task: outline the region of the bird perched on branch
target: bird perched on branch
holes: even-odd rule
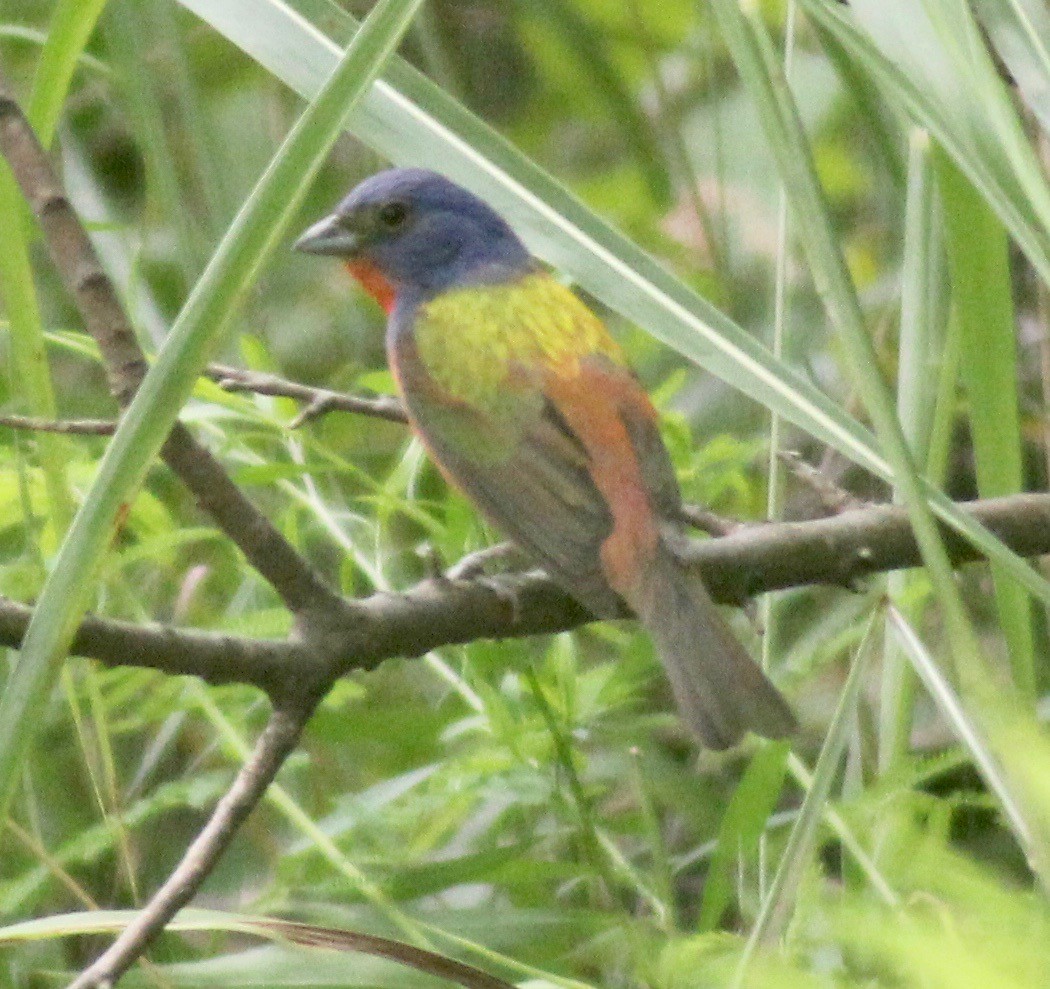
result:
[[[651,633],[684,720],[701,743],[714,748],[730,747],[749,729],[771,738],[789,734],[796,724],[785,702],[728,628],[701,582],[687,571],[670,548],[668,536],[679,524],[680,493],[670,459],[659,432],[657,413],[601,321],[571,291],[541,269],[506,222],[478,197],[434,172],[418,169],[391,169],[361,182],[327,217],[306,231],[295,246],[304,252],[341,257],[351,273],[388,313],[387,353],[412,426],[447,479],[466,494],[491,523],[506,534],[597,617],[617,617],[625,601]]]

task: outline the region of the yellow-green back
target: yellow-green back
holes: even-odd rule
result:
[[[509,283],[473,286],[446,292],[423,306],[416,320],[415,337],[419,357],[434,381],[450,396],[480,406],[493,406],[509,374],[524,369],[539,368],[573,376],[581,356],[598,353],[623,364],[623,354],[600,320],[570,290],[545,273],[535,273]]]

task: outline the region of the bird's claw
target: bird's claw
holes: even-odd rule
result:
[[[521,619],[522,608],[519,593],[499,577],[482,575],[475,578],[476,582],[488,590],[499,600],[508,606],[512,625],[518,625]]]
[[[483,576],[488,565],[494,561],[506,559],[515,555],[519,551],[514,544],[507,542],[498,544],[475,551],[465,556],[446,570],[443,576],[447,581],[469,580]]]
[[[418,548],[417,553],[426,568],[429,578],[437,582],[448,583],[451,579],[446,571],[443,559],[438,549],[432,543],[427,543]]]

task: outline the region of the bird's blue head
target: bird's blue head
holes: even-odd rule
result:
[[[295,244],[298,250],[344,258],[354,276],[388,309],[403,292],[417,299],[428,298],[450,287],[516,278],[533,266],[527,250],[502,217],[476,196],[437,173],[422,169],[395,169],[380,172],[358,184],[330,215],[308,229]]]

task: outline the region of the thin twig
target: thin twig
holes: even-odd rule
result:
[[[293,707],[275,708],[251,755],[238,774],[231,787],[217,805],[210,819],[188,848],[179,864],[138,915],[105,952],[70,984],[69,989],[109,989],[143,953],[168,922],[195,894],[229,844],[241,824],[257,804],[296,744],[317,702],[312,700]]]
[[[522,552],[516,544],[505,542],[480,549],[466,555],[446,570],[443,575],[444,579],[451,581],[459,581],[472,579],[486,572],[487,568],[494,562],[504,563],[523,556]]]
[[[871,504],[865,501],[838,485],[829,474],[819,467],[814,466],[805,461],[797,451],[789,450],[780,450],[779,457],[792,473],[799,480],[815,494],[821,505],[829,515],[839,514],[845,511],[867,507]]]
[[[327,389],[308,386],[273,374],[251,371],[225,365],[213,364],[206,369],[205,375],[229,392],[244,392],[295,399],[305,403],[305,408],[291,424],[295,428],[324,413],[337,410],[361,414],[393,422],[404,423],[408,420],[401,402],[392,396],[357,396]]]
[[[103,436],[110,435],[116,430],[116,423],[112,420],[90,419],[60,420],[52,420],[29,416],[11,415],[0,415],[0,426],[23,431],[41,432],[76,435],[90,435]]]

